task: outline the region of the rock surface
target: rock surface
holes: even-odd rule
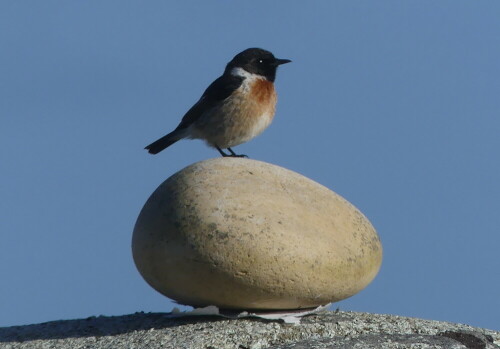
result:
[[[378,272],[382,258],[382,248],[377,233],[366,217],[347,201],[327,188],[295,172],[263,162],[238,158],[217,158],[196,163],[171,176],[153,193],[142,210],[135,226],[132,245],[134,260],[142,276],[156,290],[180,303],[200,307],[212,305],[228,309],[298,309],[314,307],[350,297],[368,285]]]
[[[500,348],[500,332],[457,324],[396,316],[346,312],[326,312],[303,318],[299,325],[293,325],[254,319],[227,320],[213,317],[198,317],[171,319],[160,313],[137,314],[113,317],[94,317],[78,320],[57,321],[34,325],[0,328],[0,348],[20,349],[29,348],[75,349],[91,348],[100,349],[104,348],[225,349],[255,349],[272,348],[276,349],[335,348],[449,348],[489,349]]]

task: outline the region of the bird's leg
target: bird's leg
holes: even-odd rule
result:
[[[238,155],[235,153],[234,152],[231,148],[228,147],[227,150],[232,154],[229,156],[234,157],[243,157],[248,158],[248,156],[243,154]]]
[[[229,154],[225,153],[219,146],[215,145],[215,147],[223,157],[249,157],[246,155],[242,155],[244,154],[239,155],[235,153],[234,152],[231,148],[227,148],[227,150],[231,153]]]
[[[221,151],[223,150],[217,146],[215,146],[216,148],[222,156],[223,157],[230,157],[235,155],[231,155],[224,153],[226,152]],[[232,154],[234,154],[233,151]]]

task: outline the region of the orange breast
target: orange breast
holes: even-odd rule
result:
[[[251,88],[251,98],[252,98],[264,106],[274,105],[276,101],[276,95],[273,83],[267,80],[263,79],[256,79]]]

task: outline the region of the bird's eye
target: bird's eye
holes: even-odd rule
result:
[[[263,64],[262,63],[264,62],[263,59],[259,59],[258,62],[259,63]]]

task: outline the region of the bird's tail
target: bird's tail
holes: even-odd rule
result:
[[[185,137],[184,132],[178,129],[177,129],[172,132],[166,135],[145,147],[145,149],[147,149],[150,154],[156,154],[183,138]]]

